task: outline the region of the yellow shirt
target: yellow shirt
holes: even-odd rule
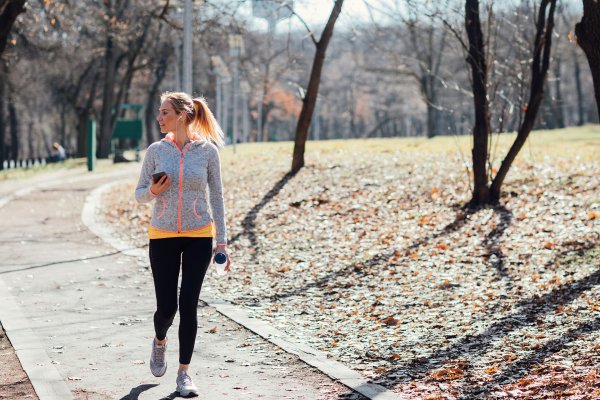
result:
[[[195,230],[179,232],[162,230],[149,225],[148,229],[148,233],[149,239],[161,239],[165,238],[186,237],[215,237],[215,230],[214,223],[211,222],[207,225]]]

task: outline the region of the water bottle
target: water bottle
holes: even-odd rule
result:
[[[227,255],[219,252],[214,255],[213,260],[213,265],[216,271],[217,275],[221,276],[226,275],[227,271],[225,271],[225,268],[227,264]]]

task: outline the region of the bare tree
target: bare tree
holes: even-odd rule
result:
[[[488,71],[484,40],[479,13],[479,0],[467,0],[465,10],[465,25],[469,43],[467,60],[471,68],[473,95],[475,115],[475,125],[473,129],[473,143],[472,156],[474,180],[472,203],[479,204],[489,201],[489,191],[486,166],[488,154],[488,142],[490,133],[490,121],[489,104],[487,92],[487,83]]]
[[[10,31],[15,21],[19,14],[26,10],[24,6],[26,0],[0,0],[0,58],[6,47]]]
[[[104,67],[105,67],[103,83],[103,95],[102,106],[97,153],[100,158],[107,158],[109,154],[111,136],[113,128],[112,117],[114,113],[115,97],[115,89],[118,67],[121,60],[122,51],[115,42],[115,36],[118,36],[117,32],[113,32],[114,26],[118,24],[123,24],[124,13],[128,2],[116,0],[116,4],[112,1],[105,1],[107,21]]]
[[[163,43],[159,51],[154,70],[152,83],[147,97],[145,113],[146,133],[147,144],[152,143],[159,138],[156,132],[156,125],[155,120],[156,110],[159,106],[158,102],[159,88],[166,74],[168,65],[168,59],[172,52],[172,48],[166,43]]]
[[[540,4],[536,26],[536,34],[533,52],[533,59],[531,67],[531,82],[529,100],[526,106],[525,115],[524,119],[517,133],[517,137],[509,150],[492,182],[490,190],[490,196],[492,201],[499,200],[501,193],[501,188],[508,171],[517,155],[525,143],[529,134],[533,128],[536,117],[544,96],[544,87],[546,83],[547,75],[549,67],[554,23],[554,15],[556,4],[556,0],[542,0]]]
[[[448,31],[444,27],[436,26],[435,21],[440,10],[435,10],[428,16],[428,20],[424,23],[420,23],[416,15],[419,6],[410,1],[408,3],[411,10],[413,10],[409,19],[405,21],[409,31],[410,45],[411,50],[415,56],[418,63],[418,68],[411,73],[419,83],[420,91],[426,103],[427,109],[427,137],[431,138],[438,134],[440,127],[438,98],[441,79],[439,75],[442,62],[442,57],[446,44],[446,35]]]
[[[600,25],[600,3],[596,0],[583,0],[583,16],[580,22],[576,24],[575,31],[577,38],[577,42],[586,54],[591,71],[594,84],[594,90],[599,116],[600,114],[600,32],[598,28]]]
[[[11,29],[15,21],[19,14],[25,11],[24,5],[26,0],[0,0],[0,57],[1,57],[6,47]],[[7,74],[3,73],[0,76],[0,129],[0,169],[2,171],[5,154],[5,127],[4,116],[5,102],[4,104],[5,90],[4,79]],[[11,124],[11,132],[13,132],[14,126],[14,121],[11,114],[10,120]],[[14,152],[14,143],[13,145],[13,154]]]
[[[370,16],[370,22],[375,28],[373,33],[367,33],[372,36],[371,43],[372,48],[381,49],[386,58],[392,57],[392,68],[369,65],[369,70],[380,75],[385,74],[398,79],[398,83],[402,84],[401,80],[405,77],[413,79],[417,86],[426,108],[426,135],[430,138],[441,132],[441,107],[439,99],[440,89],[445,83],[445,79],[441,75],[442,62],[447,44],[447,37],[448,29],[439,22],[441,16],[448,7],[448,2],[423,2],[411,0],[395,1],[390,4],[377,8],[377,12],[393,20],[399,19],[400,24],[380,26],[378,22],[379,18],[373,14],[374,5],[366,1]],[[381,39],[392,36],[391,47],[386,48],[389,42]]]
[[[5,95],[4,74],[0,74],[0,170],[4,170],[5,150],[5,134],[6,134],[4,110],[5,110]]]
[[[535,121],[543,96],[549,65],[556,0],[541,0],[537,16],[536,31],[531,68],[531,77],[529,97],[528,101],[524,108],[525,114],[518,130],[517,137],[508,152],[490,186],[488,186],[488,142],[490,133],[489,112],[489,102],[487,92],[487,66],[484,53],[485,45],[479,17],[479,0],[466,0],[465,21],[469,44],[469,52],[468,61],[471,68],[475,111],[475,126],[473,132],[473,162],[474,184],[471,206],[499,201],[502,185],[511,165],[526,141]]]
[[[336,21],[341,11],[344,0],[336,0],[333,8],[319,41],[318,42],[311,32],[310,36],[316,48],[313,64],[306,93],[302,101],[303,103],[296,130],[295,140],[291,172],[296,174],[304,165],[304,160],[305,146],[312,117],[315,107],[321,78],[321,74],[325,58],[325,54],[331,38]]]

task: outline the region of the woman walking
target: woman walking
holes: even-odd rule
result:
[[[222,131],[203,98],[192,98],[189,94],[178,92],[167,92],[161,95],[161,104],[157,118],[161,132],[166,134],[165,138],[150,145],[147,150],[135,192],[136,200],[142,204],[154,200],[152,216],[148,230],[149,238],[149,255],[155,290],[157,306],[154,316],[155,337],[153,341],[150,363],[151,372],[158,377],[165,375],[167,364],[165,354],[168,342],[167,332],[173,321],[179,305],[180,321],[178,336],[179,340],[179,367],[176,380],[176,390],[181,395],[198,394],[198,390],[188,373],[197,333],[197,307],[202,283],[213,254],[213,238],[217,238],[215,251],[226,254],[226,226],[218,146],[224,143]],[[182,273],[181,287],[178,300],[177,291],[180,268]],[[231,266],[227,255],[226,271]],[[211,215],[206,204],[210,203]],[[209,194],[207,203],[207,186]]]

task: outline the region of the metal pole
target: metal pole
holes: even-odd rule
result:
[[[89,119],[87,125],[87,165],[88,171],[93,171],[95,167],[96,157],[96,123],[94,119]]]
[[[192,94],[192,0],[185,0],[184,15],[184,35],[183,58],[183,91],[189,94]]]

